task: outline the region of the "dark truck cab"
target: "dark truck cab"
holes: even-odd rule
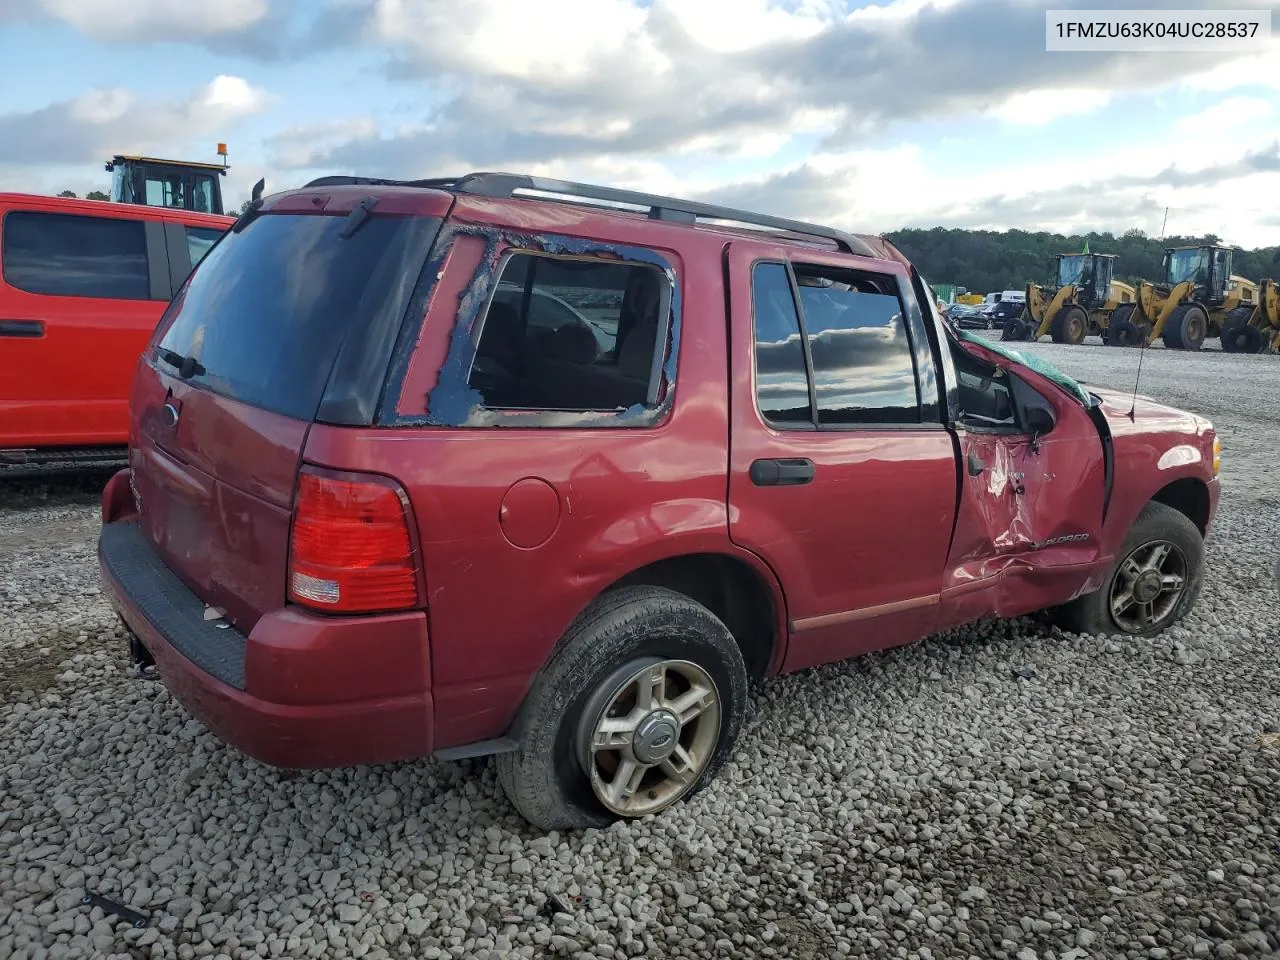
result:
[[[105,489],[99,554],[108,597],[177,697],[226,741],[270,765],[312,767],[495,754],[504,791],[529,821],[550,829],[655,813],[707,783],[731,750],[745,710],[749,677],[788,672],[913,640],[977,618],[1050,610],[1070,630],[1146,634],[1160,632],[1191,609],[1203,571],[1203,543],[1218,501],[1217,439],[1208,420],[1152,402],[1085,388],[1048,366],[955,330],[938,315],[917,272],[887,240],[680,200],[511,175],[477,174],[455,180],[400,182],[335,177],[263,200],[211,251],[173,301],[136,369],[130,463]]]

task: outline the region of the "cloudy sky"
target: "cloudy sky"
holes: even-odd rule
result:
[[[237,206],[260,175],[273,192],[330,172],[409,177],[492,169],[531,172],[702,197],[866,231],[932,225],[1063,230],[1140,228],[1158,236],[1166,206],[1169,233],[1214,233],[1246,247],[1280,244],[1280,38],[1263,54],[1045,53],[1045,0],[302,0],[0,0],[0,188],[46,192],[108,188],[103,162],[118,151],[212,161],[217,141],[228,142],[232,169],[223,190]],[[1271,8],[1280,34],[1280,7],[1254,0],[1129,2],[1124,7]],[[1058,0],[1053,7],[1115,5]]]

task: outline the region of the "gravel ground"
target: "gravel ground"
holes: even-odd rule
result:
[[[489,763],[421,764],[291,776],[244,760],[186,717],[160,684],[134,677],[124,657],[124,638],[98,591],[93,549],[102,472],[0,481],[0,954],[5,957],[792,957],[1047,958],[1273,956],[1280,947],[1280,735],[1280,664],[1274,648],[1280,629],[1272,572],[1280,530],[1274,454],[1280,434],[1280,358],[1150,350],[1144,360],[1141,392],[1209,414],[1224,436],[1224,493],[1200,605],[1178,630],[1149,642],[1063,635],[1032,620],[982,623],[891,652],[762,684],[735,760],[703,795],[653,820],[570,836],[532,834],[501,797]],[[1136,352],[1045,344],[1026,347],[1086,380],[1131,389]],[[136,929],[79,902],[86,888],[150,914],[150,924]]]

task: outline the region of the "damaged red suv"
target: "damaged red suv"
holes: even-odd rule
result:
[[[1048,608],[1070,630],[1153,635],[1181,618],[1195,602],[1219,492],[1217,438],[1208,420],[1149,401],[1086,388],[1048,366],[955,331],[938,316],[919,274],[888,242],[824,227],[662,197],[513,175],[475,174],[457,179],[407,182],[331,177],[256,202],[195,270],[162,319],[134,379],[130,464],[105,489],[99,555],[107,591],[132,633],[135,657],[156,667],[177,698],[227,742],[270,765],[308,768],[493,754],[513,806],[540,828],[579,827],[657,812],[708,783],[729,755],[743,719],[750,680],[893,646],[987,615],[1014,616]]]

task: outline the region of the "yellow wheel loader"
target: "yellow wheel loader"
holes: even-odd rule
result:
[[[1252,353],[1263,352],[1280,353],[1280,284],[1268,277],[1259,284],[1257,303],[1251,307],[1240,306],[1230,312],[1223,323],[1220,336],[1223,351]]]
[[[1231,273],[1232,248],[1216,245],[1167,248],[1164,257],[1164,280],[1159,285],[1144,281],[1138,288],[1136,302],[1117,306],[1110,314],[1104,341],[1113,346],[1149,345],[1159,336],[1167,348],[1199,350],[1205,338],[1218,335],[1233,313],[1239,320],[1246,308],[1251,314],[1258,301],[1259,285]]]
[[[1116,256],[1107,254],[1079,253],[1058,255],[1056,287],[1046,287],[1031,283],[1027,283],[1025,306],[1021,316],[1008,319],[1001,339],[1034,341],[1049,333],[1054,342],[1079,345],[1090,334],[1105,334],[1108,318],[1119,305],[1135,303],[1136,291],[1132,286],[1113,279]]]

